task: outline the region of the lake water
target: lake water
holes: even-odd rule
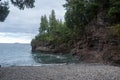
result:
[[[5,44],[1,43],[0,46],[0,64],[2,67],[15,66],[36,66],[47,65],[56,64],[71,63],[75,63],[79,61],[75,58],[69,55],[61,55],[55,54],[57,55],[48,53],[34,52],[36,53],[31,52],[31,48],[30,44],[16,44],[18,43],[14,44]]]

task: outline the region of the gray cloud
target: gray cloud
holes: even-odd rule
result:
[[[62,19],[64,18],[64,15],[65,11],[63,7],[62,6],[65,2],[65,0],[36,0],[35,4],[35,8],[31,9],[20,10],[12,5],[10,5],[10,13],[6,19],[5,22],[1,23],[0,21],[0,32],[23,32],[32,33],[36,34],[37,33],[40,22],[40,16],[46,14],[48,16],[51,12],[52,9],[54,9],[56,13],[56,17]]]

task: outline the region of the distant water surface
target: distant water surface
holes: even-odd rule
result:
[[[46,65],[57,64],[70,63],[74,63],[79,62],[77,59],[69,55],[60,55],[56,54],[55,56],[55,54],[43,53],[37,52],[33,53],[31,52],[31,48],[30,44],[17,44],[19,43],[11,44],[6,44],[0,43],[0,64],[2,67],[15,66],[37,66]]]

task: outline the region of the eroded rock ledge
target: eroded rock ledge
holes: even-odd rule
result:
[[[56,44],[52,42],[46,42],[42,41],[38,43],[32,42],[31,44],[33,53],[35,51],[47,52],[58,53],[69,53],[70,51],[71,50],[67,47],[66,46],[65,44]]]
[[[86,27],[85,34],[81,39],[77,41],[72,43],[73,44],[67,44],[63,43],[61,44],[57,44],[53,42],[48,42],[50,43],[42,41],[40,42],[32,42],[32,51],[41,51],[46,52],[63,53],[69,53],[74,56],[78,56],[81,61],[91,62],[106,63],[112,64],[115,65],[120,65],[120,38],[113,36],[113,34],[114,30],[108,26],[99,24],[92,23],[87,26],[89,26],[89,30],[88,27]]]
[[[32,51],[40,51],[45,52],[60,53],[69,53],[74,56],[78,56],[78,57],[81,61],[90,62],[106,63],[114,65],[120,65],[120,40],[118,39],[113,39],[107,38],[107,35],[106,34],[102,36],[97,37],[99,36],[87,36],[86,40],[84,37],[82,40],[81,40],[75,43],[68,47],[69,46],[65,46],[67,45],[63,43],[64,44],[60,44],[50,43],[45,42],[35,43],[37,44],[33,43],[31,44],[32,46]],[[95,34],[94,32],[93,34]]]

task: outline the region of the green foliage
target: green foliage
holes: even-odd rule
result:
[[[101,18],[104,18],[104,21],[107,21],[106,18],[110,20],[110,22],[108,23],[114,22],[112,21],[119,23],[120,21],[120,1],[118,0],[66,0],[66,4],[64,6],[66,9],[65,18],[65,22],[62,22],[62,20],[56,19],[55,11],[53,9],[49,17],[49,21],[46,16],[42,16],[39,30],[39,34],[40,35],[36,36],[35,40],[40,41],[44,41],[58,43],[72,43],[79,39],[83,36],[86,31],[85,32],[86,27],[90,27],[85,25],[87,25],[94,19],[98,20],[99,17],[98,16],[99,13],[102,13]],[[120,36],[120,24],[114,27],[115,29],[115,33],[118,35],[116,36]]]
[[[111,21],[115,23],[119,23],[120,21],[120,1],[118,0],[110,0],[110,7],[108,13],[109,18],[110,16]]]
[[[97,15],[101,12],[103,12],[104,16],[104,21],[109,21],[109,23],[111,22],[115,23],[119,23],[120,21],[120,0],[66,0],[66,4],[64,6],[66,9],[67,10],[65,16],[66,23],[67,27],[68,27],[73,30],[74,30],[77,35],[83,35],[85,31],[84,32],[85,25],[86,25],[92,21],[92,20],[96,18],[97,20]]]
[[[118,24],[112,27],[115,29],[115,35],[119,37],[120,39],[120,24]]]
[[[48,28],[48,21],[46,15],[42,16],[41,17],[41,21],[39,31],[40,34],[45,34],[43,33],[47,32]]]
[[[51,15],[49,17],[49,28],[48,33],[52,36],[56,35],[56,30],[57,32],[56,28],[57,29],[59,23],[56,18],[55,13],[54,9],[53,11],[52,9]]]
[[[9,7],[9,2],[13,3],[12,4],[20,9],[24,10],[26,8],[33,8],[34,6],[34,4],[35,0],[0,0],[0,22],[4,22],[4,21],[8,15],[10,11],[9,9],[10,5]]]
[[[35,0],[11,0],[11,3],[15,6],[16,6],[20,9],[29,8],[33,8],[34,6],[34,4]]]
[[[8,2],[3,2],[5,3],[1,2],[0,3],[0,21],[3,22],[6,18],[8,16],[9,12]]]
[[[103,9],[102,10],[109,8],[110,3],[109,5],[110,0],[90,0],[90,2],[97,3],[95,4],[99,5],[99,9]]]
[[[97,16],[98,12],[99,5],[94,1],[92,0],[86,1],[88,0],[66,0],[66,4],[63,6],[65,7],[67,11],[65,15],[66,25],[73,30],[74,30],[77,35],[83,35],[85,27],[85,25],[87,25],[92,19],[93,21],[93,18]]]
[[[85,20],[85,15],[84,17],[85,10],[84,12],[85,7],[84,6],[84,2],[81,0],[67,0],[67,3],[64,5],[67,11],[65,17],[66,23],[68,27],[72,29],[76,29],[76,31],[78,27],[79,28],[78,26],[83,26],[81,25],[85,24],[86,21]],[[83,22],[84,20],[85,22]]]
[[[57,23],[56,16],[55,17],[55,12],[56,11],[52,10],[51,15],[49,17],[49,24],[51,28],[56,27]]]
[[[85,10],[86,14],[86,18],[89,19],[87,21],[89,22],[90,21],[95,17],[96,17],[99,11],[98,8],[99,10],[99,5],[94,2],[89,2],[88,4],[87,2],[86,12]]]
[[[32,42],[36,42],[35,41],[37,42],[42,41],[52,42],[61,43],[69,41],[71,34],[72,31],[65,25],[67,24],[61,21],[63,20],[56,19],[55,12],[53,9],[49,17],[49,21],[46,16],[47,15],[41,16],[41,21],[39,29],[39,33]]]

